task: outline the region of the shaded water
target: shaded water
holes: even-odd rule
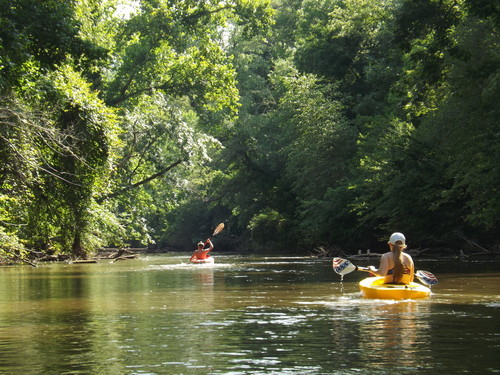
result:
[[[437,263],[417,264],[418,268],[431,270],[441,280],[430,299],[417,301],[386,301],[361,299],[356,282],[366,275],[360,272],[346,275],[343,282],[331,269],[331,259],[217,256],[215,265],[186,265],[187,254],[144,256],[140,259],[114,263],[84,264],[54,264],[33,268],[20,266],[0,268],[0,374],[369,374],[404,373],[409,374],[462,373],[479,374],[500,373],[500,274],[489,264],[461,264],[460,274],[439,272]]]

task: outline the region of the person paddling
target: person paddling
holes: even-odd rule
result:
[[[373,266],[368,267],[375,276],[385,276],[384,282],[388,284],[408,284],[414,280],[414,263],[412,257],[408,254],[403,252],[406,247],[406,238],[402,233],[396,232],[390,236],[388,244],[390,248],[390,252],[384,253],[381,258],[379,268],[377,269]]]
[[[213,244],[210,239],[209,237],[205,243],[201,241],[198,243],[197,248],[194,252],[190,259],[191,262],[195,262],[200,260],[204,260],[208,258],[210,258],[209,252],[214,248]],[[209,246],[208,248],[204,249],[204,247],[207,243]]]

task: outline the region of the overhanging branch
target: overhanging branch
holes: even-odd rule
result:
[[[106,195],[95,200],[99,203],[103,202],[104,200],[116,197],[132,189],[136,188],[149,182],[163,175],[181,163],[182,163],[183,159],[179,159],[165,168],[143,180],[122,188],[112,193]]]

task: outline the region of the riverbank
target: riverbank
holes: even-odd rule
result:
[[[66,254],[48,254],[36,252],[29,253],[29,256],[22,258],[12,254],[0,256],[0,266],[4,266],[20,264],[27,264],[34,267],[39,263],[52,262],[81,263],[93,263],[104,260],[118,261],[137,258],[144,254],[172,254],[185,252],[185,250],[181,250],[169,248],[128,247],[121,248],[103,248],[94,254],[90,254],[86,259],[75,259]],[[457,250],[449,248],[436,247],[434,248],[410,249],[406,250],[414,259],[441,260],[484,261],[500,263],[500,251],[489,251],[485,249],[481,251],[471,251]],[[309,256],[315,258],[328,258],[339,257],[357,260],[377,259],[383,254],[369,249],[361,250],[344,250],[337,247],[325,247],[321,246],[307,252],[292,253],[295,255]],[[243,251],[232,252],[216,252],[219,254],[229,255],[230,254],[267,254],[260,251],[256,251],[248,249]],[[290,252],[282,251],[284,252],[274,252],[268,255],[286,254],[290,254]]]
[[[500,251],[490,251],[485,249],[481,251],[475,251],[471,250],[467,251],[461,250],[455,250],[450,248],[436,247],[434,248],[426,248],[408,249],[406,252],[416,259],[431,259],[444,260],[448,259],[467,260],[479,260],[500,262]],[[354,259],[361,259],[378,258],[384,253],[374,252],[369,249],[353,251],[345,251],[336,247],[317,247],[311,253],[311,255],[321,258],[326,257],[340,257]]]

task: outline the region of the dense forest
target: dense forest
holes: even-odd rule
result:
[[[7,260],[26,259],[34,254],[55,253],[83,259],[103,247],[148,246],[160,249],[190,250],[222,221],[227,227],[217,239],[217,251],[307,252],[319,246],[346,250],[384,248],[389,232],[404,231],[412,248],[443,247],[467,251],[499,251],[500,242],[500,125],[500,46],[500,1],[494,0],[0,0],[0,256]]]

